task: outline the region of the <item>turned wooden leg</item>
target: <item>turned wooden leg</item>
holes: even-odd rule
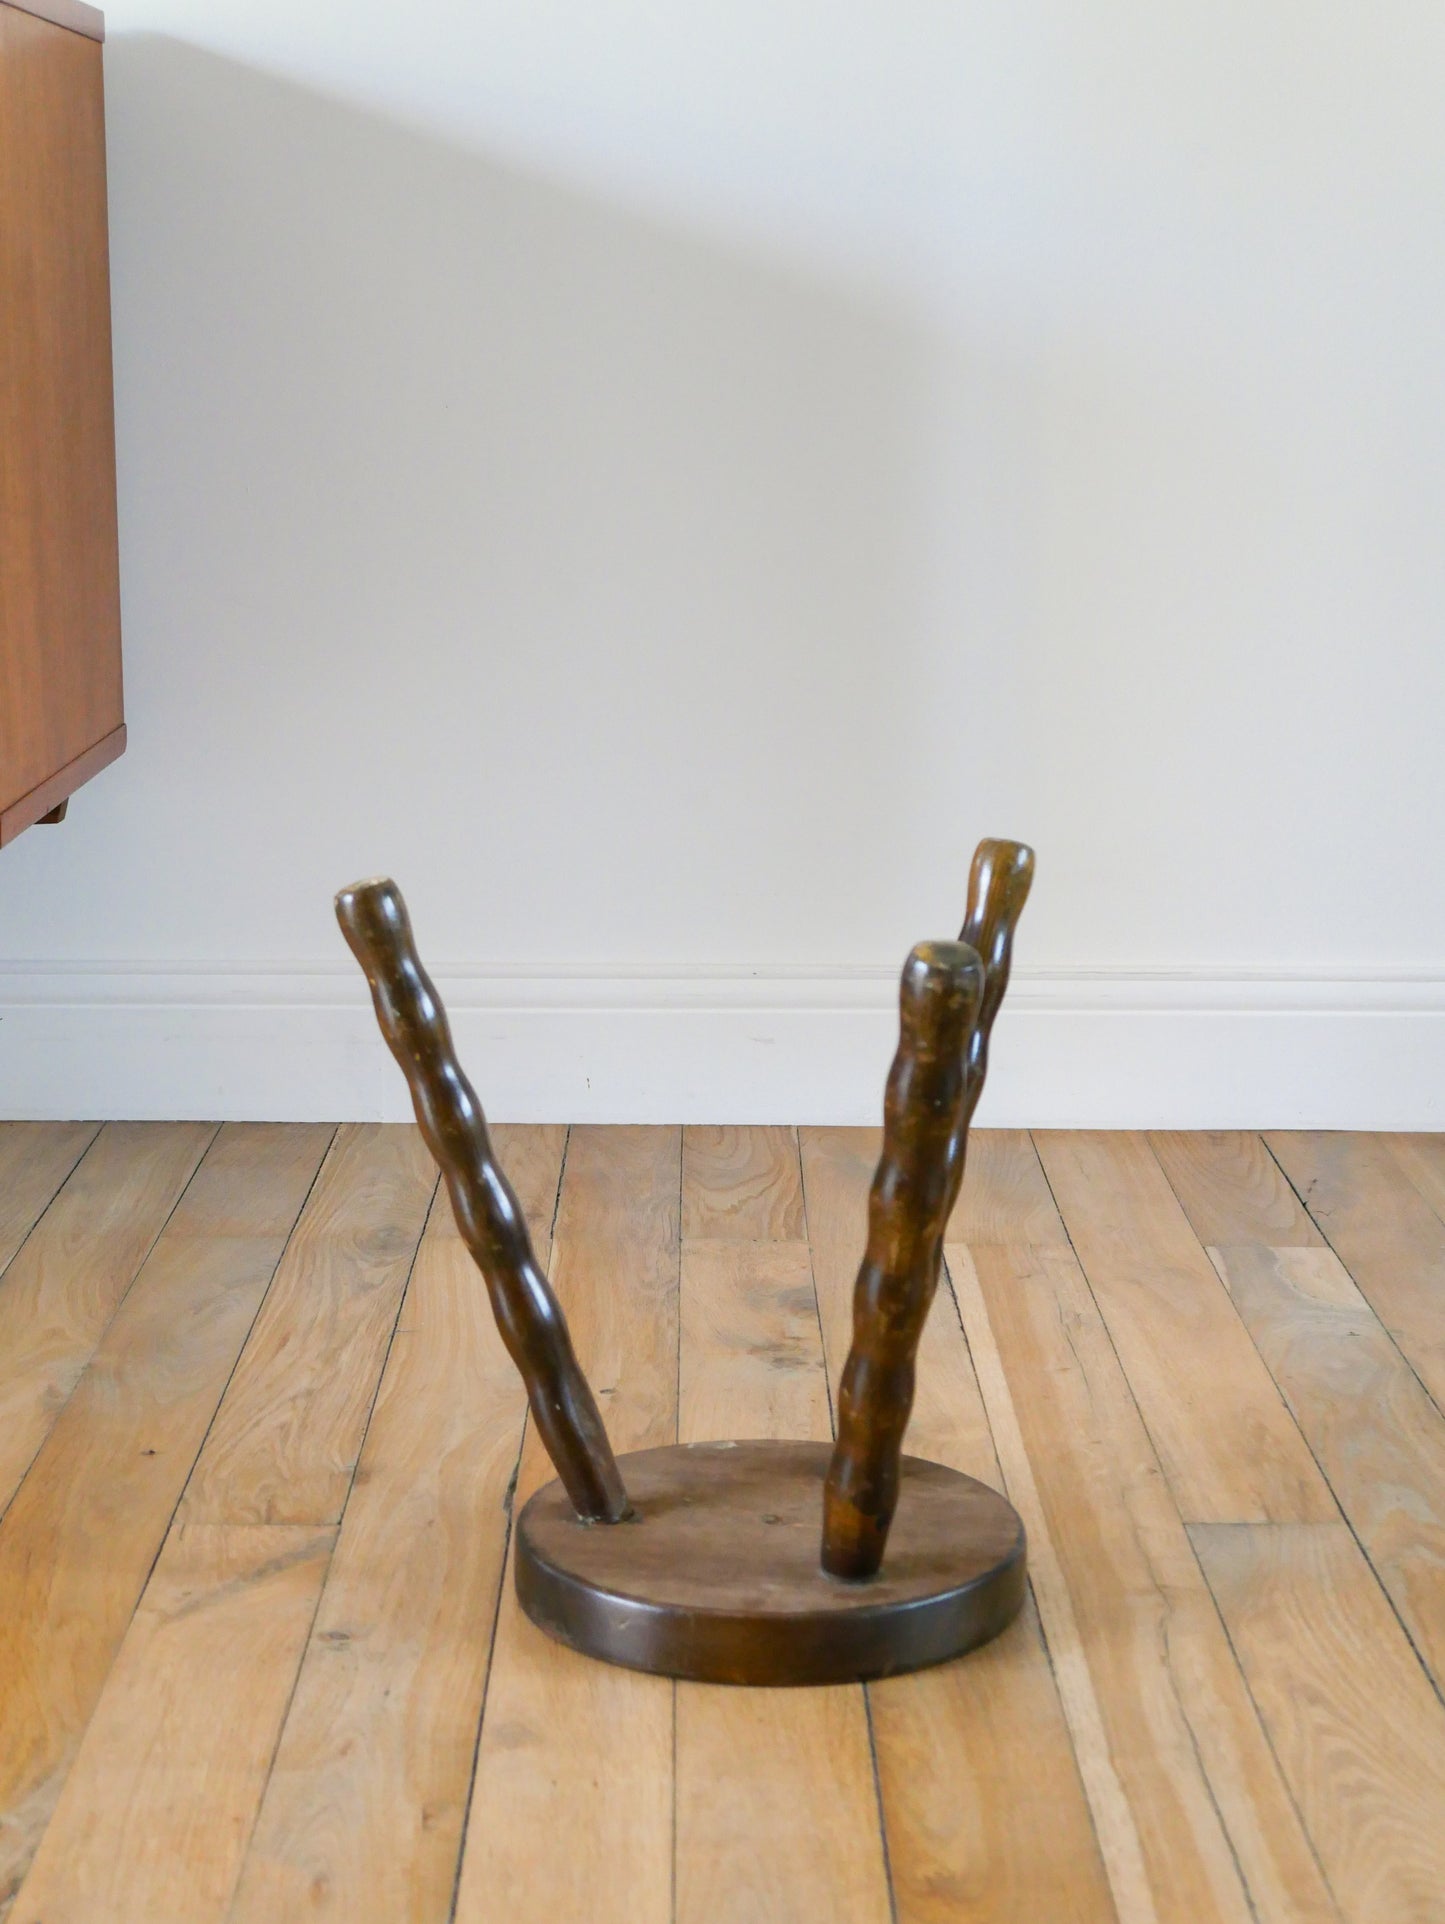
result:
[[[920,945],[909,958],[902,981],[900,1041],[886,1091],[883,1153],[870,1195],[868,1244],[855,1289],[853,1342],[840,1385],[837,1441],[825,1486],[822,1565],[831,1576],[860,1580],[878,1574],[898,1499],[902,1442],[913,1404],[917,1347],[938,1280],[944,1230],[962,1184],[969,1126],[986,1078],[990,1031],[1007,987],[1014,931],[1032,883],[1033,851],[1018,843],[989,840],[980,843],[973,864],[961,942]]]
[[[878,1571],[898,1495],[902,1441],[913,1403],[915,1353],[938,1277],[942,1236],[951,1199],[950,1153],[965,1089],[964,1054],[985,988],[982,965],[974,950],[957,943],[931,943],[914,948],[902,973],[900,1043],[887,1084],[883,1154],[870,1196],[868,1245],[855,1290],[853,1342],[840,1385],[837,1444],[825,1486],[823,1568],[836,1577],[867,1577]]]
[[[959,1181],[962,1175],[961,1151],[986,1078],[990,1036],[1009,981],[1014,934],[1033,883],[1035,857],[1029,846],[1004,840],[986,839],[979,843],[972,863],[965,917],[959,940],[975,949],[984,964],[985,984],[978,1020],[967,1051],[965,1100],[961,1116]]]
[[[421,1131],[445,1178],[459,1230],[486,1281],[498,1327],[526,1385],[532,1415],[577,1516],[586,1521],[617,1522],[629,1515],[629,1501],[595,1401],[573,1351],[565,1318],[534,1256],[519,1203],[493,1155],[481,1105],[456,1059],[445,1010],[417,954],[405,905],[394,882],[381,880],[355,884],[336,896],[337,921],[367,978],[382,1034],[406,1077]]]

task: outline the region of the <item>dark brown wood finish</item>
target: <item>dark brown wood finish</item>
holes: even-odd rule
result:
[[[532,1415],[579,1518],[614,1523],[628,1514],[628,1501],[595,1399],[575,1358],[565,1318],[534,1255],[518,1199],[494,1157],[481,1104],[457,1061],[444,1008],[418,957],[404,901],[393,881],[375,880],[356,884],[336,896],[336,912],[343,934],[367,977],[381,1031],[408,1082],[421,1132],[444,1175],[460,1233],[484,1277],[502,1337],[525,1382]]]
[[[637,1518],[611,1531],[579,1525],[557,1483],[545,1485],[524,1508],[518,1525],[517,1592],[531,1620],[564,1643],[614,1663],[699,1681],[748,1685],[828,1684],[887,1676],[946,1661],[1000,1633],[1017,1613],[1024,1596],[1024,1534],[1018,1516],[1002,1496],[959,1472],[911,1457],[901,1463],[904,1493],[886,1571],[867,1586],[835,1582],[818,1567],[816,1512],[831,1445],[816,1442],[726,1441],[673,1446],[631,1454],[621,1459]]]
[[[48,0],[21,8],[0,0],[0,844],[42,818],[124,748],[111,356],[101,18],[93,9]]]
[[[989,839],[979,845],[972,867],[965,919],[959,944],[922,945],[911,954],[903,976],[901,1038],[887,1087],[883,1152],[870,1194],[868,1244],[855,1289],[853,1342],[840,1384],[838,1438],[825,1495],[822,1564],[833,1576],[866,1580],[879,1571],[897,1501],[900,1451],[913,1403],[915,1361],[919,1340],[937,1285],[945,1229],[963,1181],[968,1129],[986,1080],[990,1033],[1007,987],[1015,928],[1032,884],[1034,857],[1023,844]]]
[[[983,842],[973,864],[964,941],[918,944],[902,971],[900,1043],[886,1091],[883,1155],[871,1190],[868,1245],[855,1293],[853,1348],[841,1381],[838,1442],[692,1442],[627,1456],[630,1500],[556,1299],[535,1261],[516,1199],[493,1156],[480,1104],[457,1061],[444,1009],[418,958],[402,895],[389,879],[357,883],[336,896],[337,919],[369,982],[382,1034],[407,1078],[421,1132],[444,1174],[462,1236],[486,1279],[503,1340],[523,1377],[539,1434],[561,1478],[534,1495],[520,1519],[515,1582],[525,1612],[552,1636],[612,1663],[703,1681],[791,1685],[868,1679],[947,1660],[998,1633],[1017,1613],[1024,1595],[1024,1529],[1007,1500],[956,1471],[901,1456],[913,1403],[916,1351],[940,1272],[943,1233],[961,1185],[968,1127],[985,1079],[989,1033],[1007,984],[1013,931],[1029,890],[1034,858],[1020,843]],[[908,1498],[886,1574],[879,1570],[903,1492]],[[823,1555],[816,1554],[819,1494],[823,1495]]]
[[[975,949],[984,964],[985,988],[978,1023],[969,1044],[964,1105],[959,1122],[958,1159],[954,1194],[962,1181],[966,1135],[985,1084],[991,1033],[1010,979],[1014,933],[1034,882],[1035,858],[1032,849],[1020,843],[988,837],[979,843],[972,863],[965,916],[959,940]]]
[[[912,1407],[917,1346],[938,1279],[944,1227],[955,1192],[951,1156],[965,1090],[965,1057],[984,993],[983,967],[975,950],[958,943],[919,944],[908,957],[901,981],[901,1034],[886,1090],[883,1153],[870,1195],[868,1244],[855,1290],[853,1342],[840,1384],[837,1440],[824,1491],[822,1566],[833,1577],[869,1578],[878,1571],[898,1498],[902,1441]]]

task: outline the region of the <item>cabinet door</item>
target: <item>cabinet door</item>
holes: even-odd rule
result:
[[[101,45],[97,40],[0,3],[0,843],[8,840],[57,804],[123,747],[121,669]]]

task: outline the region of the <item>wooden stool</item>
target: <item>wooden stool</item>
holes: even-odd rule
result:
[[[900,1042],[886,1088],[883,1154],[870,1192],[868,1241],[856,1285],[853,1342],[840,1385],[837,1444],[750,1440],[653,1448],[615,1459],[558,1303],[536,1262],[516,1197],[493,1156],[480,1103],[457,1062],[443,1005],[419,960],[401,893],[390,880],[359,882],[336,897],[337,920],[366,975],[383,1035],[407,1078],[420,1128],[445,1177],[459,1229],[484,1276],[501,1334],[526,1384],[531,1413],[559,1476],[531,1497],[517,1523],[516,1590],[529,1617],[551,1636],[597,1658],[678,1677],[741,1684],[821,1684],[875,1678],[948,1660],[998,1634],[1021,1608],[1025,1578],[1024,1527],[1006,1499],[966,1475],[901,1453],[913,1399],[916,1350],[939,1277],[944,1229],[962,1183],[968,1129],[985,1081],[989,1036],[1007,985],[1013,934],[1032,882],[1033,852],[1018,843],[986,840],[975,855],[961,940],[918,944],[902,971]]]

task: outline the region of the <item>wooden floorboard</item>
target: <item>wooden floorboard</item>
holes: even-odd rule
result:
[[[601,1666],[552,1644],[524,1619],[512,1589],[511,1517],[551,1471],[430,1161],[411,1127],[0,1125],[0,1615],[0,1915],[13,1924],[465,1923],[543,1917],[561,1924],[1116,1924],[1445,1924],[1445,1137],[985,1131],[975,1137],[920,1362],[909,1448],[1007,1489],[1030,1529],[1030,1601],[1002,1638],[954,1665],[861,1688],[790,1692],[706,1689]],[[497,1129],[496,1138],[619,1449],[732,1435],[829,1435],[879,1142],[877,1130],[694,1127]]]
[[[1198,1526],[1191,1533],[1273,1743],[1348,1924],[1401,1924],[1401,1920],[1435,1920],[1445,1908],[1445,1708],[1428,1684],[1350,1530],[1342,1525]]]
[[[230,1124],[220,1132],[126,1295],[32,1465],[0,1527],[0,1899],[13,1896],[40,1838],[143,1590],[198,1452],[330,1138],[329,1128]],[[166,1194],[149,1155],[141,1157],[139,1181],[154,1203]]]
[[[761,1914],[801,1923],[819,1915],[847,1924],[888,1924],[890,1908],[865,1697],[859,1686],[800,1691],[720,1690],[683,1682],[677,1686],[676,1783],[676,1915],[680,1924],[744,1924]],[[746,1437],[831,1437],[830,1403],[808,1246],[801,1240],[766,1240],[770,1225],[802,1231],[803,1217],[798,1147],[793,1131],[756,1132],[754,1156],[722,1166],[712,1152],[712,1133],[689,1129],[684,1134],[682,1220],[702,1233],[683,1238],[678,1440],[696,1442]],[[757,1209],[756,1196],[780,1199],[783,1208]],[[737,1233],[746,1221],[762,1232],[749,1241]],[[721,1225],[727,1240],[708,1238]]]
[[[958,1663],[868,1687],[894,1896],[900,1924],[1047,1918],[1066,1924],[1103,1924],[1115,1915],[1096,1835],[1033,1599],[1022,1616],[995,1644]],[[818,1300],[830,1378],[835,1388],[847,1355],[860,1246],[852,1227],[864,1214],[878,1146],[874,1131],[807,1128],[800,1131]],[[909,1450],[1001,1487],[997,1456],[956,1304],[946,1277],[921,1341]],[[967,1221],[998,1233],[1034,1231],[1050,1244],[1063,1238],[1027,1138],[1010,1135],[990,1154],[969,1160]]]
[[[1445,1135],[1413,1133],[1387,1133],[1381,1139],[1388,1151],[1438,1216],[1445,1222]]]
[[[1022,1130],[978,1131],[969,1143],[961,1193],[948,1230],[953,1240],[967,1244],[1020,1244],[1028,1246],[1067,1243],[1068,1237],[1030,1135]]]
[[[188,1485],[183,1503],[187,1521],[336,1523],[340,1519],[408,1276],[438,1179],[416,1128],[408,1125],[347,1125],[338,1130]]]
[[[1335,1510],[1317,1467],[1145,1137],[1120,1133],[1047,1131],[1035,1139],[1063,1219],[1182,1514],[1188,1520],[1330,1520]]]
[[[1445,1411],[1445,1224],[1405,1170],[1387,1140],[1355,1133],[1281,1132],[1266,1136],[1267,1144],[1359,1288],[1439,1406]]]
[[[1213,1257],[1271,1371],[1279,1383],[1337,1499],[1438,1686],[1445,1690],[1445,1420],[1332,1251],[1247,1245],[1214,1250]]]
[[[1245,1131],[1151,1132],[1148,1140],[1201,1244],[1211,1246],[1256,1243],[1273,1247],[1321,1247],[1325,1241],[1258,1134]]]
[[[789,1129],[692,1126],[683,1132],[682,1235],[691,1240],[796,1241],[806,1238],[804,1205],[795,1131]]]
[[[227,1912],[331,1553],[334,1531],[305,1525],[180,1524],[168,1539],[84,1738],[57,1812],[12,1914],[12,1924],[55,1924],[60,1918],[105,1920],[110,1924],[221,1924]]]
[[[214,1124],[111,1124],[103,1128],[0,1279],[0,1512],[4,1511],[215,1134]]]
[[[97,1135],[99,1124],[0,1122],[0,1274],[4,1270]]]
[[[1072,1251],[981,1247],[951,1267],[999,1448],[1005,1483],[1030,1532],[1041,1615],[1056,1665],[1070,1674],[1065,1701],[1121,1914],[1175,1924],[1271,1917],[1326,1919],[1335,1914],[1279,1770],[1248,1696],[1107,1330]]]
[[[526,1917],[587,1919],[594,1924],[650,1924],[673,1913],[674,1693],[671,1682],[596,1663],[550,1643],[519,1611],[510,1566],[503,1584],[455,1913],[458,1924]],[[552,1278],[583,1367],[596,1390],[618,1452],[677,1440],[680,1153],[680,1129],[572,1129],[554,1238]],[[529,1423],[514,1503],[518,1506],[554,1474]]]
[[[801,1921],[820,1914],[851,1924],[887,1924],[890,1910],[865,1699],[859,1686],[801,1691],[721,1690],[683,1682],[677,1686],[676,1785],[676,1916],[688,1924],[740,1924],[760,1914]],[[795,1435],[828,1438],[828,1400],[806,1246],[684,1243],[680,1441],[704,1441],[739,1436]]]
[[[526,1395],[496,1328],[484,1287],[440,1189],[417,1256],[235,1905],[231,1924],[312,1917],[381,1924],[405,1917],[444,1918],[454,1889],[507,1537],[508,1503],[520,1447]],[[562,1129],[497,1132],[541,1262],[546,1265],[566,1133]]]

